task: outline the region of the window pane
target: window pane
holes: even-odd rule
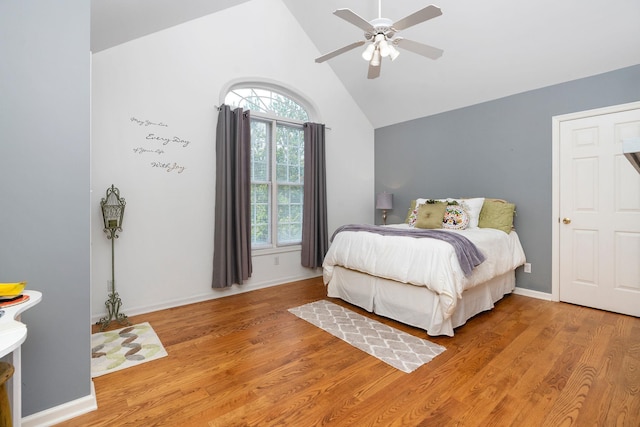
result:
[[[251,242],[253,247],[270,245],[271,241],[270,219],[271,217],[271,190],[269,184],[251,184]]]
[[[271,243],[271,197],[270,174],[270,123],[257,120],[251,120],[251,225],[252,247],[268,247]]]
[[[304,152],[304,133],[301,127],[285,125],[278,125],[276,129],[276,179],[278,183],[303,183]]]
[[[279,124],[276,129],[276,178],[278,186],[277,199],[278,225],[277,236],[278,244],[286,244],[297,243],[301,241],[303,189],[304,143],[304,133],[301,127]]]
[[[291,99],[280,94],[276,93],[272,93],[272,97],[271,108],[274,113],[279,116],[288,118],[295,119],[302,121],[308,121],[308,116],[305,110],[301,106]]]
[[[270,127],[268,123],[261,121],[251,120],[251,182],[257,181],[268,182],[270,179],[270,154],[270,134],[268,130]]]
[[[236,88],[229,92],[225,98],[225,103],[231,106],[244,108],[255,112],[266,113],[279,117],[297,120],[304,122],[309,121],[308,113],[304,107],[289,97],[278,92],[267,89],[247,87],[249,88]]]
[[[278,225],[277,234],[278,244],[284,244],[299,243],[301,240],[302,218],[302,192],[303,190],[301,185],[278,185],[277,197]]]

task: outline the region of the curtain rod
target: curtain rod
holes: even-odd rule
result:
[[[286,121],[288,120],[280,120],[278,121],[285,122],[295,124],[304,124],[304,122],[290,121],[292,120]],[[220,111],[221,107],[222,106],[214,105],[215,109],[218,111]],[[325,125],[325,129],[328,130],[332,130],[332,128]],[[248,111],[250,111],[249,109]]]

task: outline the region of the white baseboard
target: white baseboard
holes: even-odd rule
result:
[[[553,301],[552,294],[523,288],[516,287],[513,293],[519,295],[535,298],[549,301]]]
[[[46,427],[60,423],[97,409],[97,403],[94,384],[91,380],[91,394],[89,395],[37,413],[22,418],[22,427]]]
[[[165,303],[127,308],[126,312],[127,316],[134,316],[153,312],[211,300],[233,295],[284,284],[291,282],[308,279],[322,275],[322,270],[314,272],[314,275],[302,276],[279,277],[278,279],[254,283],[246,283],[243,285],[234,285],[228,288],[220,289],[216,289],[213,293],[209,292],[205,294],[191,296],[179,299],[172,300]],[[107,314],[106,312],[92,315],[91,323],[96,323]]]

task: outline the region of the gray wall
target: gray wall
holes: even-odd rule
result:
[[[528,260],[532,265],[532,274],[525,274],[519,269],[517,273],[518,287],[551,293],[552,203],[552,116],[640,100],[640,65],[595,76],[548,87],[436,115],[377,129],[375,135],[375,181],[376,193],[386,191],[394,193],[394,208],[387,223],[398,223],[404,220],[411,199],[418,197],[490,197],[507,199],[517,205],[516,229],[521,239]]]
[[[43,301],[23,314],[22,319],[28,326],[28,337],[22,348],[23,386],[23,417],[73,400],[90,395],[90,294],[89,183],[90,63],[89,41],[90,2],[86,0],[33,0],[29,1],[1,0],[0,8],[0,281],[28,280],[27,288],[43,291]]]

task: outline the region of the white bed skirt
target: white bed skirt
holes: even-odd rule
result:
[[[338,298],[374,313],[426,330],[428,335],[435,336],[441,335],[454,336],[454,328],[464,324],[470,318],[478,313],[492,309],[495,302],[515,290],[515,270],[511,271],[465,291],[461,300],[459,300],[454,313],[450,318],[445,319],[440,308],[438,296],[427,288],[376,277],[335,265],[332,277],[327,286],[327,296]]]

